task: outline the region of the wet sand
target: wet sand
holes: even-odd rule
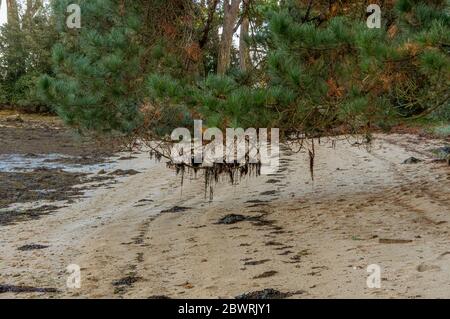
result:
[[[244,179],[235,187],[225,182],[216,185],[213,202],[205,199],[202,178],[187,180],[181,188],[180,179],[162,163],[150,161],[147,154],[134,155],[132,159],[118,161],[107,171],[135,169],[138,174],[115,177],[116,184],[85,190],[84,196],[41,218],[0,227],[0,298],[152,298],[156,297],[185,298],[232,298],[247,293],[271,288],[290,298],[409,298],[450,297],[450,168],[444,163],[434,162],[430,149],[443,146],[448,142],[411,135],[378,135],[370,152],[345,141],[338,142],[335,148],[326,142],[317,148],[315,182],[310,179],[308,154],[283,151],[280,171],[272,176]],[[76,264],[81,267],[82,289],[66,288],[66,266]],[[381,266],[381,289],[369,289],[366,284],[367,267],[373,263]],[[406,165],[401,162],[412,156],[421,159],[421,163]]]
[[[53,203],[59,201],[69,201],[82,197],[87,183],[91,188],[93,184],[99,185],[113,182],[111,176],[92,176],[90,173],[99,171],[102,167],[107,167],[114,152],[114,147],[107,143],[100,144],[91,138],[83,137],[65,127],[59,119],[53,116],[47,116],[28,114],[17,115],[10,111],[0,111],[0,226],[37,218],[55,211],[58,207]],[[36,201],[43,205],[36,206]]]
[[[54,116],[47,116],[31,114],[21,114],[19,115],[12,111],[4,111],[0,110],[0,138],[1,144],[0,151],[0,155],[17,154],[26,154],[30,155],[47,154],[60,154],[77,157],[101,158],[110,155],[115,150],[112,145],[95,139],[81,136],[75,131],[67,128],[60,119]]]

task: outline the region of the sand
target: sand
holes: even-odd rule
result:
[[[450,168],[443,163],[432,162],[431,148],[444,146],[445,142],[417,136],[416,135],[378,135],[370,151],[343,140],[338,142],[335,148],[324,142],[317,148],[315,180],[310,179],[308,154],[283,151],[280,172],[272,176],[245,179],[233,186],[225,182],[217,184],[212,203],[205,199],[202,178],[187,179],[181,188],[179,177],[160,163],[149,160],[146,154],[139,154],[137,158],[119,162],[115,168],[136,169],[140,174],[122,177],[112,186],[90,190],[83,199],[40,219],[2,227],[0,234],[0,285],[23,287],[55,288],[57,292],[0,292],[0,298],[148,298],[158,296],[174,298],[231,298],[249,292],[270,288],[291,294],[291,298],[450,298]],[[67,275],[66,266],[77,263],[81,268],[81,289],[69,289],[66,285]],[[366,281],[368,276],[367,267],[373,264],[381,266],[381,288],[368,288]],[[226,214],[240,214],[248,219],[232,224],[216,224]],[[401,163],[411,156],[422,159],[421,163],[406,165]],[[41,245],[46,248],[27,250],[18,248],[30,244]]]

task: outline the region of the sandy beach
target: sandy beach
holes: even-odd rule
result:
[[[51,203],[59,208],[41,217],[2,225],[0,236],[0,298],[233,298],[246,293],[272,289],[289,298],[450,298],[450,169],[445,163],[433,161],[431,149],[441,147],[449,142],[414,135],[400,134],[385,135],[379,134],[369,151],[346,140],[338,141],[336,147],[324,141],[318,146],[314,182],[310,178],[308,157],[305,152],[295,153],[283,148],[279,173],[266,176],[244,179],[234,186],[225,181],[216,185],[213,202],[205,198],[202,176],[186,178],[182,186],[179,177],[162,162],[151,161],[147,154],[115,154],[103,174],[119,170],[135,170],[136,174],[126,174],[105,185],[84,190],[84,195],[71,200]],[[67,265],[77,264],[81,269],[81,289],[67,288]],[[381,266],[381,289],[372,289],[367,286],[367,267],[374,264]],[[21,205],[33,210],[49,202],[32,202]],[[414,164],[402,164],[411,156],[422,161]]]

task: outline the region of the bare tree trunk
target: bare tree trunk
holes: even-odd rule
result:
[[[218,63],[218,67],[217,71],[219,75],[224,75],[228,69],[230,65],[231,61],[231,50],[233,39],[235,23],[236,23],[239,12],[241,0],[224,0],[224,17],[222,34],[219,52]]]
[[[41,0],[27,0],[26,3],[26,10],[22,20],[23,26],[23,28],[31,28],[32,26],[32,22],[34,17],[38,11],[43,5],[43,1]]]
[[[249,30],[250,22],[248,12],[248,8],[249,0],[244,0],[243,16],[241,25],[240,26],[240,42],[239,47],[240,67],[241,71],[247,71],[251,65],[251,61],[247,39],[249,35]]]
[[[208,7],[208,15],[207,19],[203,33],[203,35],[199,43],[201,49],[203,49],[208,41],[209,37],[209,33],[210,33],[214,18],[215,13],[218,5],[219,0],[209,0],[207,4],[206,2],[203,6]]]
[[[7,23],[14,26],[19,27],[19,12],[17,2],[17,0],[6,0],[7,12]]]

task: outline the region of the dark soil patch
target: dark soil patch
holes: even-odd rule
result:
[[[117,149],[112,142],[104,140],[100,141],[91,137],[81,136],[73,130],[66,128],[58,118],[46,116],[27,116],[23,117],[24,121],[11,123],[0,117],[0,136],[2,136],[2,146],[0,149],[0,154],[49,154],[54,153],[80,157],[96,158],[100,160],[113,154]]]
[[[261,217],[257,217],[249,219],[250,220],[254,223],[251,223],[255,226],[260,227],[274,227],[275,221],[271,220],[269,220],[263,219],[262,215]]]
[[[205,228],[208,226],[206,225],[199,225],[197,226],[192,226],[189,228],[198,229]]]
[[[156,296],[151,296],[146,299],[157,300],[166,300],[171,299],[170,297],[163,295],[154,295]]]
[[[263,299],[284,299],[292,296],[295,295],[303,293],[304,292],[288,293],[281,292],[279,291],[274,289],[268,288],[270,289],[264,289],[264,290],[246,293],[235,297],[235,299],[248,299],[252,300]]]
[[[60,154],[70,157],[46,161],[67,164],[89,165],[91,164],[102,163],[119,149],[111,141],[95,139],[91,137],[81,136],[74,131],[65,127],[59,119],[55,117],[36,115],[23,115],[23,121],[8,122],[5,117],[0,115],[0,132],[1,140],[0,155],[20,154],[30,158],[36,157],[48,154]],[[26,203],[44,200],[51,201],[61,201],[70,200],[82,196],[85,189],[75,189],[73,186],[91,182],[97,182],[113,178],[107,177],[92,179],[81,173],[71,173],[56,169],[41,168],[30,172],[0,172],[0,209],[5,208],[14,203]],[[55,210],[53,206],[49,206],[36,209],[23,211],[8,211],[0,214],[0,225],[10,224],[16,222],[38,218]]]
[[[274,190],[270,191],[263,192],[259,195],[264,196],[268,196],[277,195],[278,193],[277,191]]]
[[[166,210],[161,211],[161,213],[175,213],[184,212],[191,209],[192,208],[180,206],[175,206],[171,208]]]
[[[269,271],[265,272],[257,276],[253,277],[253,279],[259,279],[271,277],[272,277],[279,273],[276,271]]]
[[[227,224],[225,225],[234,224],[240,222],[245,221],[249,218],[247,217],[242,215],[236,214],[230,214],[221,218],[216,224]]]
[[[407,159],[402,163],[405,164],[416,164],[421,162],[423,161],[414,157],[411,157]]]
[[[115,288],[114,293],[116,294],[125,292],[126,289],[133,286],[133,284],[143,279],[140,277],[134,276],[136,275],[131,274],[131,275],[125,277],[118,280],[112,282],[112,284]]]
[[[255,208],[264,206],[268,206],[270,203],[270,201],[262,200],[252,200],[244,202],[251,205],[246,206],[249,208]]]
[[[25,251],[40,250],[48,248],[49,246],[42,245],[38,244],[28,244],[30,245],[25,245],[18,248],[19,251]]]
[[[154,202],[153,200],[145,199],[141,199],[143,200],[139,200],[134,206],[135,207],[144,207],[149,205],[149,204]]]
[[[17,210],[13,211],[0,212],[0,226],[12,225],[19,222],[23,222],[32,220],[36,220],[42,217],[50,214],[63,207],[51,206],[42,206],[36,209],[32,209],[21,211]]]
[[[266,263],[270,261],[270,259],[263,259],[265,260],[253,261],[249,261],[245,262],[244,266],[253,266],[260,265]]]
[[[37,169],[31,172],[0,172],[0,192],[3,196],[0,199],[0,208],[4,208],[14,203],[20,203],[33,202],[42,200],[55,201],[61,201],[69,198],[83,195],[82,189],[74,189],[73,186],[82,184],[88,181],[87,175],[80,173],[71,173],[55,169],[43,169]]]
[[[55,288],[41,288],[25,286],[2,285],[1,285],[0,286],[0,294],[5,293],[58,293],[59,291]]]
[[[265,200],[261,200],[257,199],[255,200],[251,200],[244,202],[247,203],[254,204],[269,203],[269,201]]]
[[[285,246],[281,247],[275,248],[275,250],[282,250],[291,249],[295,247],[293,246]]]
[[[396,239],[379,239],[379,243],[382,244],[405,244],[414,242],[412,240]]]
[[[136,277],[132,275],[130,276],[128,276],[112,282],[113,286],[130,286],[142,279],[140,277]]]
[[[5,208],[15,203],[26,203],[42,201],[66,201],[71,202],[75,199],[82,197],[87,188],[79,185],[90,183],[96,183],[112,179],[112,177],[100,176],[89,177],[86,173],[72,173],[57,169],[51,169],[41,168],[30,172],[0,172],[0,203],[0,209]],[[51,205],[25,210],[13,210],[0,213],[0,225],[6,225],[18,222],[36,219],[54,212],[61,207]]]
[[[136,258],[137,262],[142,263],[144,260],[144,254],[142,253],[138,253]]]
[[[127,170],[118,169],[108,174],[108,175],[115,176],[131,176],[136,175],[141,173],[133,169]]]
[[[310,254],[309,250],[306,249],[298,253],[290,258],[290,261],[286,262],[286,261],[283,263],[292,263],[290,264],[300,263],[303,257],[310,255]]]
[[[269,226],[270,227],[277,227],[272,225],[276,222],[275,221],[269,220],[264,219],[264,218],[266,214],[262,214],[257,216],[246,216],[238,214],[230,214],[221,218],[216,224],[220,224],[227,225],[235,224],[241,222],[248,221],[252,223],[252,225],[259,227]]]
[[[85,189],[79,187],[74,189],[73,186],[89,183],[95,183],[112,180],[112,177],[100,176],[88,177],[88,174],[82,173],[73,173],[58,169],[39,168],[29,172],[0,172],[0,193],[4,194],[0,200],[0,208],[6,207],[13,203],[23,203],[43,200],[54,201],[63,201],[75,197],[83,195]]]

